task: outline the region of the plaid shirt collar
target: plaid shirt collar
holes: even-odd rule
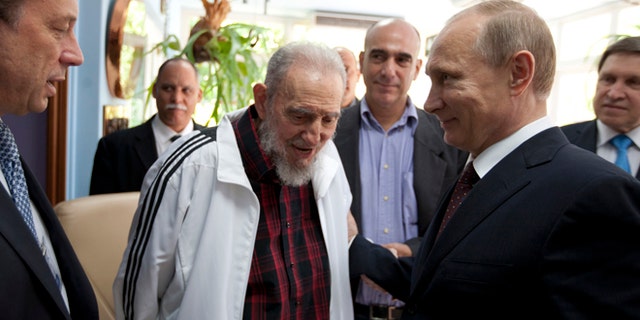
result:
[[[236,137],[239,149],[247,175],[251,179],[263,183],[280,183],[276,173],[275,166],[260,145],[260,139],[257,132],[257,121],[258,115],[254,104],[248,108],[246,113],[233,123],[234,132]]]

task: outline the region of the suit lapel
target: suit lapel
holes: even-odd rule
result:
[[[414,137],[413,174],[413,185],[416,195],[416,199],[418,206],[418,211],[429,210],[427,214],[418,214],[419,234],[422,234],[428,227],[437,207],[435,202],[440,200],[438,194],[443,186],[447,162],[441,158],[446,148],[443,139],[434,139],[443,135],[435,131],[439,127],[439,123],[433,123],[429,121],[425,112],[418,110],[418,125]]]
[[[146,172],[157,159],[159,155],[157,153],[155,137],[152,125],[153,118],[159,116],[156,114],[140,126],[134,133],[135,139],[134,148]],[[194,130],[200,130],[205,129],[205,127],[194,122]]]
[[[577,138],[572,143],[584,149],[597,153],[597,141],[598,135],[597,124],[596,120],[586,122],[584,126],[583,126],[575,132]],[[635,177],[640,180],[640,168],[638,169]]]
[[[158,115],[156,115],[150,119],[140,126],[140,130],[135,131],[135,140],[134,148],[136,151],[136,153],[144,167],[145,171],[156,161],[158,157],[155,138],[152,127],[152,119]]]
[[[442,201],[436,217],[428,230],[420,250],[416,258],[416,266],[413,271],[411,292],[423,292],[443,259],[454,249],[456,245],[506,201],[525,188],[530,183],[530,178],[527,174],[528,169],[551,161],[558,148],[568,143],[567,139],[557,127],[541,132],[522,144],[503,159],[479,181],[448,223],[447,227],[436,240],[436,237],[440,223],[452,192],[450,191],[447,196],[447,201]]]
[[[473,190],[458,209],[440,236],[436,239],[437,233],[453,189],[447,195],[447,201],[443,201],[434,222],[430,225],[416,260],[423,261],[416,263],[412,277],[416,288],[412,288],[412,292],[422,292],[417,286],[426,285],[442,260],[451,252],[459,242],[481,223],[503,203],[516,193],[523,189],[528,183],[528,179],[514,179],[514,177],[522,177],[524,172],[522,168],[512,176],[507,177],[495,175],[491,177],[486,176],[474,186]]]
[[[338,133],[334,141],[340,153],[344,170],[349,182],[354,184],[350,186],[353,198],[352,205],[354,218],[359,222],[361,221],[361,196],[359,158],[359,140],[360,118],[360,104],[355,107],[344,109],[339,124]]]
[[[28,268],[30,268],[54,301],[63,314],[69,314],[48,265],[45,260],[39,247],[25,223],[21,215],[8,192],[3,187],[0,191],[0,205],[4,208],[3,223],[0,223],[0,232],[13,247],[15,251],[23,260]],[[25,178],[28,186],[30,197],[38,211],[45,227],[49,231],[49,222],[54,214],[50,205],[46,197],[37,183],[37,181],[24,162],[22,161],[25,174]]]
[[[590,151],[596,153],[597,133],[597,129],[596,120],[587,122],[576,134],[577,134],[576,140],[572,143],[582,148]]]

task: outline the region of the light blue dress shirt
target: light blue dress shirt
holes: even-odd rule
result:
[[[362,189],[362,211],[361,232],[365,237],[378,244],[384,244],[392,242],[402,242],[418,236],[418,221],[417,204],[413,184],[413,170],[414,136],[418,122],[417,111],[410,99],[401,118],[386,132],[373,116],[364,98],[361,103],[361,122],[359,145],[360,176]],[[393,301],[391,296],[380,292],[365,285],[361,285],[355,302],[367,305],[402,305],[401,301]]]

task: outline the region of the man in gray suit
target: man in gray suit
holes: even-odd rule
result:
[[[609,161],[617,164],[637,178],[640,178],[638,170],[640,165],[640,105],[640,36],[624,38],[610,45],[603,54],[598,65],[598,80],[593,105],[597,119],[564,126],[562,130],[571,142],[583,148],[596,153],[600,156]],[[619,156],[615,144],[626,140]]]
[[[403,20],[391,19],[378,22],[367,31],[363,52],[359,55],[360,69],[367,89],[364,97],[358,105],[344,109],[338,124],[335,143],[341,156],[353,196],[351,209],[360,229],[368,239],[392,249],[400,256],[410,256],[417,251],[421,236],[427,229],[442,194],[454,183],[466,160],[467,154],[443,143],[443,134],[437,119],[416,107],[407,94],[412,82],[417,76],[422,64],[419,54],[420,48],[420,36],[415,27]],[[384,318],[397,316],[401,311],[402,303],[363,284],[357,291],[357,277],[353,282],[352,292],[357,293],[355,307],[356,319],[367,319],[371,316]]]

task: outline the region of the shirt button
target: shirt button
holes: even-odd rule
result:
[[[388,196],[384,196],[383,199],[384,201],[388,201],[389,199],[389,197]]]
[[[291,224],[290,222],[286,222],[286,227],[289,228],[290,228]]]
[[[384,233],[387,234],[389,233],[389,229],[388,228],[384,228]]]
[[[389,167],[389,165],[388,164],[384,164],[383,168],[386,169],[390,168]]]

